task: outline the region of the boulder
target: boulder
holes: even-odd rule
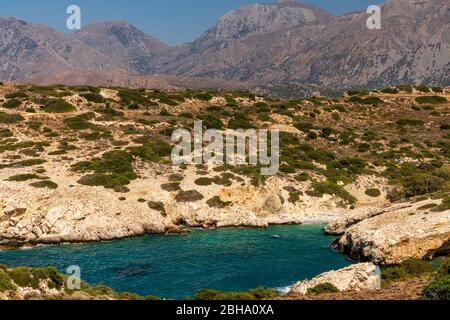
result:
[[[279,211],[282,207],[283,204],[281,199],[279,195],[274,193],[272,193],[267,199],[264,204],[264,205],[263,209],[269,212],[275,213]]]
[[[379,267],[372,263],[360,263],[335,271],[324,273],[312,279],[299,282],[292,287],[289,294],[298,294],[303,295],[307,294],[308,290],[322,284],[329,283],[333,285],[341,291],[377,290],[381,288],[381,272]]]

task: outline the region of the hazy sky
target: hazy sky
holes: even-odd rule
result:
[[[66,12],[67,6],[73,4],[80,5],[82,12],[82,26],[95,21],[116,20],[126,20],[147,33],[154,36],[171,45],[192,41],[196,37],[214,25],[219,17],[225,13],[240,6],[257,2],[262,3],[271,3],[275,0],[138,0],[14,0],[10,1],[2,0],[0,7],[0,16],[16,17],[25,20],[43,24],[66,32],[65,25],[67,17]],[[335,15],[339,15],[347,12],[365,10],[369,5],[379,3],[383,0],[304,0],[301,2],[314,4]]]

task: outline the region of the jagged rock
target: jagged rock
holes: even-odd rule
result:
[[[386,205],[380,208],[378,207],[364,207],[353,210],[349,214],[344,216],[340,219],[327,225],[324,230],[326,234],[331,235],[343,235],[348,228],[366,219],[374,217],[385,213],[391,211],[395,208],[408,208],[411,206],[408,204],[401,204],[399,205]]]
[[[419,210],[419,208],[431,203],[440,203],[439,200],[429,200],[411,204],[407,206],[397,205],[393,206],[384,213],[364,220],[348,228],[337,244],[340,249],[353,258],[364,261],[372,261],[378,264],[397,264],[411,258],[429,258],[443,252],[448,252],[450,248],[450,210],[439,212],[430,212],[426,210]]]
[[[303,295],[307,293],[309,289],[321,284],[329,283],[333,285],[341,291],[350,291],[373,290],[380,289],[381,283],[381,273],[379,267],[378,267],[372,263],[363,263],[359,264],[356,264],[340,270],[324,273],[310,280],[300,282],[294,285],[288,294],[299,294]]]

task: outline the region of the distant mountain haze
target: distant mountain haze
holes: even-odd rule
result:
[[[107,72],[121,75],[120,84],[125,82],[126,74],[130,74],[135,85],[147,76],[151,76],[153,85],[160,75],[189,79],[190,84],[205,81],[205,87],[233,83],[237,86],[242,87],[279,90],[290,95],[305,95],[315,93],[332,93],[351,88],[367,87],[371,89],[406,83],[424,83],[436,85],[450,85],[450,0],[388,0],[382,6],[382,30],[369,30],[366,25],[368,13],[358,12],[335,17],[315,6],[302,4],[291,0],[283,0],[273,4],[257,4],[241,7],[222,16],[215,26],[190,43],[172,47],[146,34],[124,21],[112,21],[92,24],[70,35],[66,35],[46,27],[10,18],[0,18],[0,78],[4,80],[25,81],[32,79],[47,83],[51,82],[53,78],[63,80],[69,78],[71,70],[76,71],[78,81],[83,82],[83,71],[89,71],[86,81],[92,81],[92,73],[105,72],[101,78],[107,79]],[[181,86],[184,81],[178,80],[174,82]]]

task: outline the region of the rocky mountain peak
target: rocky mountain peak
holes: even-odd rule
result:
[[[300,4],[293,0],[280,0],[272,4],[255,4],[242,7],[232,11],[222,16],[213,31],[216,40],[220,41],[238,39],[242,40],[247,38],[252,35],[257,35],[280,30],[302,24],[311,23],[320,23],[331,20],[332,16],[326,12],[316,7],[308,5]]]
[[[113,46],[117,48],[128,50],[132,50],[134,54],[138,55],[147,54],[153,54],[165,50],[168,46],[157,39],[146,34],[127,22],[119,20],[120,21],[110,21],[94,23],[85,27],[79,31],[74,33],[73,37],[101,51],[105,51],[105,48]]]

